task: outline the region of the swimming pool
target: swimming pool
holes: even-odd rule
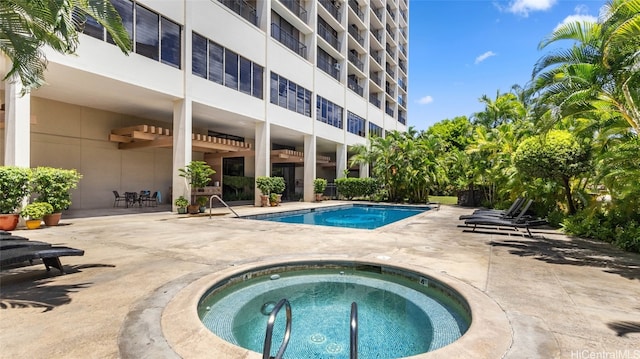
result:
[[[350,304],[355,301],[358,306],[358,357],[363,358],[400,358],[432,351],[452,343],[465,333],[470,324],[470,310],[465,300],[451,289],[434,279],[396,268],[362,264],[315,264],[293,268],[277,267],[239,275],[214,287],[201,298],[198,307],[199,318],[206,327],[224,340],[256,352],[262,352],[269,311],[281,298],[290,300],[292,315],[291,339],[284,358],[349,358],[350,318]],[[285,317],[282,311],[275,322],[272,348],[278,349],[284,335]]]
[[[246,216],[242,218],[289,223],[304,224],[351,228],[362,229],[373,229],[410,217],[424,212],[432,208],[428,206],[375,205],[371,204],[350,204],[345,205],[290,211],[277,213]]]

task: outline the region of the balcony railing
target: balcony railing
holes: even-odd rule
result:
[[[357,81],[355,79],[351,78],[349,78],[348,81],[348,88],[357,93],[358,95],[363,96],[363,87],[359,85]]]
[[[380,7],[380,8],[373,9],[373,11],[377,18],[381,21],[382,21],[383,14],[384,8]]]
[[[329,30],[323,23],[319,22],[318,25],[318,34],[332,46],[338,51],[340,51],[340,43],[338,39],[334,34],[333,31]]]
[[[382,36],[383,34],[382,29],[371,29],[370,31],[374,37],[378,40],[378,42],[382,43]]]
[[[271,36],[290,49],[298,54],[304,58],[306,58],[307,49],[305,45],[292,35],[284,31],[283,32],[277,24],[273,23],[271,25]]]
[[[400,10],[400,14],[405,21],[407,21],[407,14],[405,10]]]
[[[386,8],[387,10],[387,11],[391,17],[394,21],[396,20],[394,10],[387,4]]]
[[[388,44],[385,45],[386,51],[390,56],[390,57],[395,59],[395,49],[391,46]]]
[[[407,120],[406,119],[406,115],[400,115],[398,119],[398,120],[401,124],[406,125]]]
[[[369,102],[379,108],[380,108],[381,104],[381,102],[377,93],[370,93],[369,98]]]
[[[399,97],[398,100],[399,105],[403,106],[402,107],[406,108],[406,101],[403,97]]]
[[[394,70],[391,65],[390,67],[387,63],[386,70],[386,72],[393,78],[395,75]]]
[[[353,53],[354,52],[349,52],[348,57],[350,62],[354,64],[360,71],[364,71],[364,63],[359,59],[358,55]]]
[[[280,0],[281,3],[290,10],[297,16],[306,23],[307,21],[307,12],[302,5],[298,1],[294,0]]]
[[[395,38],[394,29],[389,26],[389,24],[386,25],[386,30],[388,34],[391,38],[395,40]]]
[[[359,29],[356,27],[352,25],[353,26],[349,26],[349,30],[348,31],[351,36],[359,43],[363,46],[364,46],[364,39],[360,33]]]
[[[402,61],[400,61],[399,66],[402,71],[406,74],[407,72],[406,68],[406,64]]]
[[[399,45],[399,48],[402,54],[404,54],[405,58],[407,55],[407,51],[405,45]]]
[[[370,54],[371,56],[378,64],[382,64],[382,55],[380,50],[376,51],[374,51],[370,49]]]
[[[341,14],[338,7],[331,1],[329,0],[320,0],[319,2],[323,5],[328,12],[339,22],[341,22]]]
[[[389,93],[389,96],[394,97],[394,90],[391,88],[387,86],[386,85],[386,89],[385,90],[388,95]]]
[[[394,116],[394,110],[390,105],[386,105],[386,113],[391,116]]]
[[[258,19],[256,9],[250,4],[243,0],[219,0],[220,4],[221,3],[257,27]]]
[[[352,0],[349,0],[348,2],[350,7],[351,7],[359,18],[364,21],[364,12],[361,10],[356,1]]]
[[[370,79],[374,81],[374,82],[380,86],[382,86],[382,77],[379,71],[374,73],[370,73]]]
[[[330,75],[334,78],[339,81],[340,75],[340,71],[339,64],[337,63],[331,62],[324,58],[320,57],[318,57],[318,62],[317,66],[322,70]]]

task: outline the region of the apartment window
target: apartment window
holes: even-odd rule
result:
[[[270,91],[271,97],[270,102],[277,105],[306,116],[311,117],[311,92],[303,87],[273,72],[271,72]]]
[[[347,131],[362,137],[365,137],[365,119],[349,111],[347,111]]]
[[[129,36],[132,41],[134,39],[133,34],[133,14],[134,10],[133,3],[128,0],[111,0],[112,4],[120,16],[123,24]],[[114,44],[113,40],[107,32],[107,42]]]
[[[177,68],[181,68],[181,26],[151,10],[127,0],[110,0],[120,16],[123,24],[133,44],[133,51],[138,54]],[[88,15],[85,22],[78,30],[88,35],[113,44],[113,39],[97,21]]]
[[[328,100],[320,96],[317,96],[316,103],[316,117],[318,121],[323,122],[335,127],[342,129],[343,127],[343,108]]]
[[[233,89],[238,90],[238,56],[235,52],[225,49],[225,72],[224,81],[225,81],[224,85],[228,87]]]
[[[223,80],[224,49],[223,47],[209,40],[209,79],[214,82],[219,84],[223,84]]]
[[[306,47],[301,39],[300,31],[291,24],[281,17],[275,12],[272,11],[272,15],[271,36],[285,46],[299,55],[306,58]]]
[[[240,56],[240,91],[247,94],[251,94],[251,90],[252,84],[251,78],[252,74],[251,69],[251,61]]]
[[[263,67],[252,62],[252,96],[262,99],[263,97]]]
[[[159,15],[139,5],[136,5],[136,13],[135,52],[146,57],[156,60],[160,59],[159,58]]]
[[[335,59],[325,51],[322,48],[318,47],[317,56],[317,66],[322,70],[337,80],[339,80],[340,74],[340,66],[336,59]]]
[[[372,137],[382,137],[382,135],[383,131],[381,127],[371,122],[369,122],[369,136]]]
[[[194,33],[192,35],[193,50],[192,63],[192,71],[194,75],[201,77],[260,99],[263,99],[263,67],[212,41],[198,34]]]
[[[204,37],[196,33],[192,33],[192,72],[193,74],[206,79],[208,70],[207,69],[207,46],[208,40]]]
[[[170,65],[180,68],[181,60],[181,30],[179,25],[165,18],[161,18],[161,62]]]

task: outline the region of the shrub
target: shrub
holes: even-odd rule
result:
[[[327,184],[327,180],[323,178],[316,178],[313,183],[314,187],[314,193],[319,194],[325,193],[323,192],[325,191]]]
[[[29,184],[32,173],[31,169],[11,166],[0,166],[0,214],[9,214],[16,213],[16,210],[21,206],[23,199],[29,195],[30,189]]]
[[[46,215],[53,214],[53,208],[50,203],[42,202],[34,202],[25,206],[25,208],[21,211],[21,215],[26,218],[33,220],[42,219]]]
[[[378,187],[376,179],[371,178],[353,178],[343,177],[345,178],[340,178],[335,181],[338,193],[350,200],[356,197],[369,197],[374,195],[378,191]]]
[[[174,204],[179,208],[185,208],[189,205],[189,201],[183,196],[180,196],[179,198],[175,200]]]
[[[72,204],[70,191],[75,188],[82,177],[75,169],[68,169],[45,167],[37,167],[33,172],[33,192],[37,193],[37,202],[45,202],[50,204],[53,208],[53,214],[66,209]]]

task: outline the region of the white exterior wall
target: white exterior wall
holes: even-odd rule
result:
[[[168,200],[177,158],[204,159],[202,152],[184,153],[186,149],[145,148],[121,151],[116,143],[109,141],[109,132],[115,128],[144,124],[173,129],[174,104],[187,101],[193,115],[186,126],[201,131],[212,130],[242,137],[256,149],[255,153],[228,153],[228,157],[245,156],[245,176],[256,176],[270,173],[269,152],[272,143],[287,144],[299,150],[315,150],[316,154],[304,154],[307,160],[314,161],[318,154],[327,155],[344,167],[344,158],[337,158],[336,149],[364,143],[366,138],[347,132],[347,111],[366,119],[366,133],[371,121],[385,130],[406,130],[407,125],[398,122],[399,95],[407,96],[398,83],[408,83],[407,74],[400,70],[400,60],[408,67],[408,56],[401,54],[400,47],[408,48],[408,42],[400,32],[408,32],[408,22],[399,11],[408,11],[408,0],[379,0],[359,1],[363,19],[359,18],[347,1],[341,2],[341,20],[337,21],[315,0],[303,1],[307,14],[306,24],[277,0],[257,0],[258,27],[252,24],[217,1],[164,1],[142,0],[136,2],[182,26],[181,68],[176,68],[134,53],[124,56],[118,48],[104,41],[83,35],[75,56],[65,56],[47,50],[49,66],[46,76],[48,84],[29,95],[31,118],[29,143],[20,144],[23,150],[30,151],[30,165],[77,168],[84,177],[73,194],[73,208],[96,208],[110,206],[113,202],[112,190],[124,191],[157,190]],[[191,74],[191,51],[189,46],[192,30],[264,68],[262,99],[248,95]],[[311,91],[311,118],[270,103],[270,79],[271,71]],[[339,81],[322,71],[316,63],[318,48],[324,41],[316,31],[319,13],[337,32],[341,47],[327,51],[340,63]],[[291,22],[303,35],[308,55],[304,59],[271,36],[271,11]],[[337,128],[316,120],[316,99],[318,95],[343,108],[343,128]],[[312,173],[330,180],[342,176],[341,170],[309,165],[296,168],[295,178],[309,182]],[[370,26],[382,29],[382,64],[377,64],[370,53],[375,43]],[[369,71],[378,71],[393,93],[388,95],[383,81],[381,92],[369,77]],[[355,74],[363,91],[362,97],[347,87],[348,74]],[[361,71],[349,59],[349,49],[356,49],[365,67]],[[365,42],[361,46],[349,33],[349,25],[356,23]],[[0,158],[5,159],[6,145],[4,123],[0,128]],[[381,106],[377,107],[369,101],[370,92],[378,92]],[[6,75],[7,59],[1,58],[0,75]],[[385,113],[385,101],[389,101],[395,116]],[[387,76],[385,64],[392,66],[394,77]],[[390,44],[392,53],[386,51],[385,44]],[[380,19],[376,13],[377,9],[382,9]],[[4,84],[0,89],[4,98]]]

